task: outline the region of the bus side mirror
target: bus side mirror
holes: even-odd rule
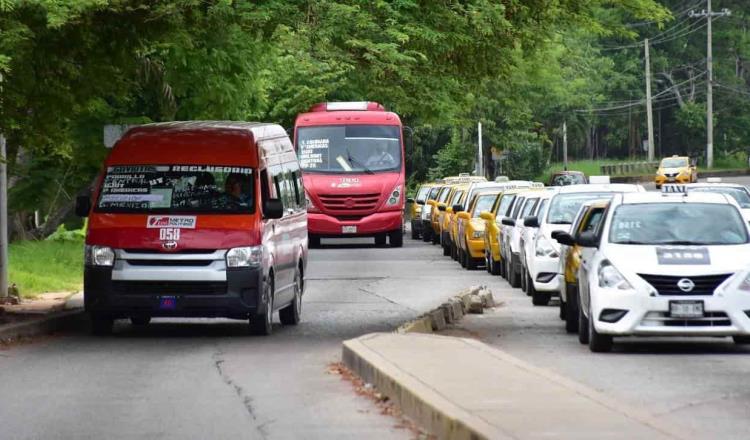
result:
[[[79,196],[76,199],[75,212],[76,216],[84,218],[88,216],[91,209],[91,200],[90,196]]]
[[[537,216],[529,216],[524,218],[524,226],[529,227],[535,228],[539,228],[539,221]]]
[[[264,217],[268,219],[279,219],[283,217],[283,205],[281,199],[269,199],[263,202],[263,209]]]

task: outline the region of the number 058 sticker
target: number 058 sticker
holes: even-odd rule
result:
[[[180,234],[181,230],[178,228],[160,228],[159,231],[159,236],[160,240],[165,241],[176,241],[180,240]]]

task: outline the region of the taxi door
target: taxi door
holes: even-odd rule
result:
[[[580,295],[578,305],[583,310],[588,310],[589,302],[589,296],[588,275],[596,269],[593,265],[593,258],[598,249],[594,247],[580,247],[580,264],[578,277],[579,291]],[[603,228],[601,227],[607,210],[605,207],[592,207],[587,218],[585,220],[580,229],[576,234],[575,239],[577,240],[582,232],[595,232],[598,239],[597,242],[600,242]]]

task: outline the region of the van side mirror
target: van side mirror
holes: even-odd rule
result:
[[[263,202],[263,213],[265,218],[270,219],[279,219],[283,217],[283,202],[279,199],[268,199]]]
[[[75,214],[79,217],[88,217],[89,213],[91,209],[91,200],[90,196],[76,196]]]
[[[463,206],[459,204],[454,204],[452,207],[453,212],[456,213],[463,211]]]
[[[537,216],[528,216],[524,218],[524,226],[529,227],[535,228],[539,228],[539,221]]]
[[[556,233],[557,234],[553,233],[552,238],[553,238],[559,243],[563,245],[570,246],[571,246],[575,245],[575,241],[571,235],[570,234],[563,231],[555,231]]]
[[[597,248],[599,244],[597,237],[593,231],[585,231],[580,234],[575,242],[579,245],[583,247],[590,248]]]
[[[502,224],[508,226],[515,226],[516,224],[515,220],[511,218],[507,218],[507,217],[502,219]]]

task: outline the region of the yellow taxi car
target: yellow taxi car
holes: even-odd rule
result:
[[[440,210],[440,206],[445,206],[445,203],[451,194],[455,184],[446,184],[441,187],[435,199],[431,201],[432,207],[430,214],[429,226],[431,230],[430,235],[432,244],[438,244],[441,240],[439,225],[440,216],[444,212]]]
[[[660,189],[663,184],[668,183],[692,183],[697,182],[698,178],[697,168],[694,161],[686,156],[679,156],[676,155],[662,159],[655,176],[654,182],[657,189]]]
[[[410,205],[408,210],[411,226],[411,239],[419,239],[422,231],[422,224],[421,219],[422,205],[425,203],[431,188],[437,185],[437,183],[424,183],[418,187],[414,198],[408,198],[407,201]]]
[[[502,191],[498,188],[493,190],[486,190],[477,192],[473,197],[467,210],[457,213],[456,216],[463,226],[459,231],[457,245],[460,265],[468,270],[474,270],[484,261],[485,253],[485,243],[484,239],[485,231],[485,221],[480,217],[480,213],[491,208]]]
[[[448,198],[446,203],[438,205],[438,209],[442,212],[439,222],[440,240],[443,250],[443,255],[446,256],[452,255],[453,243],[450,231],[452,218],[454,214],[453,206],[462,204],[469,186],[468,182],[467,184],[458,184],[454,186],[452,191]]]
[[[560,242],[561,246],[560,255],[560,264],[563,275],[563,283],[561,287],[560,318],[566,321],[566,331],[571,334],[578,331],[578,319],[579,315],[577,302],[578,294],[578,275],[581,262],[581,247],[575,240],[584,232],[594,232],[602,219],[609,204],[609,200],[594,200],[583,205],[572,225],[570,235],[574,238],[573,242],[567,243]],[[557,234],[553,233],[553,238],[557,238]]]
[[[494,275],[503,275],[504,269],[500,249],[500,240],[501,226],[500,222],[507,214],[508,209],[512,203],[517,192],[510,188],[497,197],[491,210],[480,213],[480,217],[485,221],[485,232],[484,236],[485,246],[485,263],[487,271]]]

